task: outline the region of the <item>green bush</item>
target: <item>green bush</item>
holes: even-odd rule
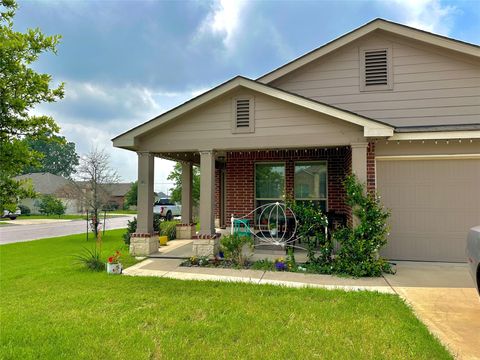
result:
[[[31,211],[29,207],[25,205],[19,205],[18,208],[20,209],[21,213],[21,215],[30,215],[31,213]]]
[[[232,235],[226,235],[221,238],[221,247],[224,253],[225,259],[233,262],[234,264],[243,266],[246,262],[247,258],[243,255],[243,248],[245,244],[251,248],[253,245],[253,238],[249,236],[239,236],[237,233]]]
[[[364,187],[357,179],[354,175],[350,175],[345,178],[344,184],[346,191],[346,203],[352,207],[354,215],[359,218],[359,223],[356,227],[347,226],[340,229],[334,233],[334,238],[340,243],[340,249],[335,261],[335,272],[341,273],[357,277],[366,276],[381,276],[382,272],[391,272],[391,268],[390,264],[379,256],[379,252],[382,247],[386,245],[388,231],[387,220],[390,215],[389,211],[385,210],[381,204],[378,196],[373,193],[367,193]]]
[[[130,221],[128,221],[127,227],[127,231],[123,236],[124,241],[128,246],[130,243],[131,234],[136,232],[137,226],[137,219],[135,216],[134,219]],[[158,214],[154,214],[153,223],[153,224],[154,231],[159,231],[160,234],[161,232],[161,225],[162,221],[160,215]],[[175,239],[175,235],[172,239],[169,238],[170,240]]]
[[[270,271],[274,271],[275,269],[275,263],[272,261],[268,259],[263,259],[255,261],[252,265],[250,269],[257,270]]]
[[[176,225],[180,222],[176,221],[161,221],[159,227],[159,235],[162,236],[167,236],[169,240],[173,240],[176,239]]]
[[[40,200],[41,201],[37,201],[37,205],[41,214],[50,215],[56,215],[60,216],[64,214],[65,214],[66,206],[64,206],[64,205],[60,199],[58,199],[51,195],[43,195]]]

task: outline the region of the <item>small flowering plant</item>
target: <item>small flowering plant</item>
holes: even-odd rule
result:
[[[112,264],[116,264],[120,262],[119,261],[121,257],[121,253],[117,250],[114,254],[114,255],[109,257],[108,259],[108,263]]]
[[[285,271],[287,267],[286,263],[284,259],[285,258],[279,258],[275,260],[275,269],[278,271]]]

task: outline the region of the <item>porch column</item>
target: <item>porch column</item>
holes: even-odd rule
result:
[[[358,180],[366,186],[367,180],[367,151],[368,143],[351,143],[352,157],[352,172],[357,176]]]
[[[153,215],[154,193],[154,156],[150,153],[138,152],[138,184],[137,207],[137,228],[135,233],[131,235],[130,244],[130,254],[137,256],[145,256],[157,251],[159,246],[158,239],[154,231],[159,229],[153,229]]]
[[[181,167],[182,165],[181,186],[182,184],[181,201],[182,206],[181,213],[181,218],[182,224],[190,224],[193,222],[192,211],[192,189],[193,185],[192,162],[182,162]]]
[[[352,173],[355,174],[360,183],[364,184],[366,191],[367,179],[367,151],[368,143],[351,143],[352,157]],[[355,216],[353,216],[353,225],[355,226],[359,224],[359,219]]]
[[[215,202],[215,156],[213,151],[210,150],[206,151],[200,151],[200,226],[199,235],[215,235],[215,229],[214,224],[215,220],[214,216]]]

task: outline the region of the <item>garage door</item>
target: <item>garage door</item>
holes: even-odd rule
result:
[[[385,206],[391,210],[392,215],[390,221],[391,228],[389,242],[382,255],[390,259],[409,260],[465,262],[465,244],[467,232],[470,227],[480,224],[480,159],[437,159],[397,160],[389,159],[377,159],[377,189]]]

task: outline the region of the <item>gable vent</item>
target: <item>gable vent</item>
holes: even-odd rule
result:
[[[365,86],[388,85],[388,57],[387,48],[382,50],[377,50],[365,51],[364,55],[365,73]]]
[[[249,128],[250,126],[250,99],[237,99],[236,102],[236,127],[239,128]]]

